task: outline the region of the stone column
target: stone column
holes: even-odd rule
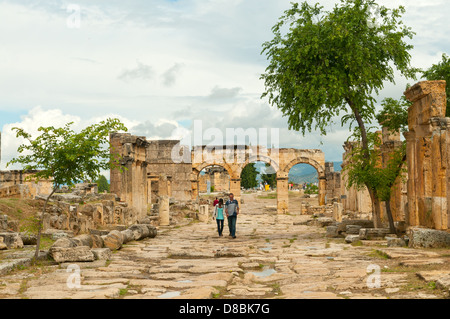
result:
[[[160,199],[159,206],[159,210],[160,226],[169,226],[170,224],[169,197],[167,196],[161,196]]]
[[[283,172],[279,171],[277,174],[277,213],[280,214],[286,214],[288,211],[288,205],[289,201],[288,196],[288,173]]]
[[[191,198],[193,200],[197,200],[199,196],[199,182],[197,177],[195,173],[192,173],[190,177],[191,185],[191,191],[192,189]]]
[[[232,178],[230,181],[230,193],[233,193],[235,199],[240,203],[241,191],[241,179],[239,178]]]
[[[448,184],[449,143],[448,132],[450,119],[445,117],[446,103],[445,81],[426,81],[415,84],[404,93],[407,99],[414,103],[408,110],[408,123],[409,131],[405,136],[407,140],[408,186],[408,212],[407,221],[410,226],[423,226],[438,229],[448,229],[448,209],[447,200],[449,195]]]
[[[319,177],[319,204],[320,206],[324,206],[325,204],[326,186],[326,178],[324,177]]]

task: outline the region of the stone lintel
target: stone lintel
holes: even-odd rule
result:
[[[446,81],[442,80],[438,80],[440,81],[425,81],[419,82],[411,87],[403,93],[409,101],[414,102],[432,93],[441,93],[443,89],[445,93]]]

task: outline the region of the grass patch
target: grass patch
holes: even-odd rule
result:
[[[355,247],[362,246],[363,246],[363,244],[361,240],[357,240],[359,241],[353,242],[350,244]]]
[[[383,252],[382,251],[373,249],[368,255],[368,256],[377,258],[382,259],[390,259],[390,256]]]

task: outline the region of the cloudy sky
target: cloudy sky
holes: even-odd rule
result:
[[[326,137],[313,132],[305,136],[287,129],[287,119],[282,117],[279,111],[260,98],[264,90],[263,82],[259,78],[269,63],[261,53],[262,44],[272,38],[271,28],[286,9],[290,8],[290,0],[74,0],[69,1],[53,0],[0,0],[0,129],[2,133],[2,159],[0,169],[5,169],[6,162],[17,155],[16,150],[19,143],[10,129],[16,125],[34,133],[39,126],[61,126],[72,120],[77,128],[81,128],[108,117],[118,117],[126,124],[131,133],[153,139],[192,139],[193,121],[201,121],[204,130],[210,127],[218,128],[226,136],[226,128],[279,128],[279,147],[320,148],[325,152],[327,162],[342,160],[342,145],[349,134],[348,129],[335,124]],[[450,53],[448,37],[450,33],[450,4],[449,0],[382,1],[378,2],[389,7],[403,5],[407,8],[403,21],[416,32],[412,62],[415,67],[426,68],[440,61],[443,52]],[[400,97],[407,82],[398,76],[396,85],[386,84],[380,98],[387,96]],[[337,1],[320,1],[329,10]],[[270,133],[267,145],[272,144]]]

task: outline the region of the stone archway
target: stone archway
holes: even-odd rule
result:
[[[241,173],[244,167],[250,163],[258,161],[270,164],[275,169],[277,176],[277,212],[281,214],[288,212],[288,176],[290,168],[297,164],[303,163],[311,165],[317,170],[319,178],[319,205],[325,205],[326,182],[325,175],[325,162],[324,153],[320,150],[282,149],[266,149],[260,146],[243,146],[235,147],[223,146],[219,148],[212,148],[214,151],[209,151],[207,146],[200,146],[192,152],[192,172],[191,176],[192,192],[192,199],[198,199],[198,175],[201,170],[209,166],[221,166],[225,168],[230,176],[230,192],[233,193],[235,198],[239,200],[241,195]],[[235,150],[230,154],[224,156],[223,150]],[[198,160],[205,157],[205,151],[208,162],[202,162]]]
[[[325,205],[326,183],[325,172],[325,168],[319,162],[312,158],[306,157],[299,157],[292,160],[284,166],[284,168],[277,173],[277,209],[278,213],[285,213],[288,211],[289,203],[288,195],[289,187],[289,172],[292,167],[298,164],[308,164],[315,168],[318,172],[319,186],[319,205],[321,206]]]

